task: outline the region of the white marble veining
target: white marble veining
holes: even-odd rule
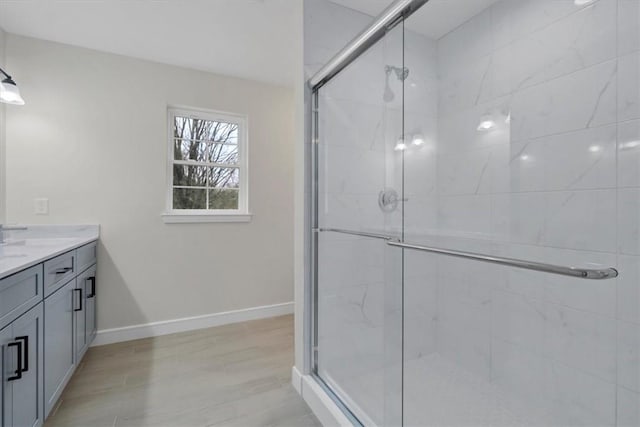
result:
[[[565,22],[572,14],[576,14],[594,5],[588,3],[578,4],[571,0],[504,0],[495,4],[491,9],[492,39],[496,49],[528,35],[533,34],[556,22]]]
[[[585,8],[567,17],[529,34],[494,52],[491,72],[492,96],[500,96],[562,76],[614,58],[616,54],[616,12],[617,0],[600,0],[591,7]]]
[[[496,195],[492,196],[493,210],[493,235],[495,239],[515,243],[536,245],[570,249],[579,249],[591,251],[616,252],[616,224],[610,219],[616,215],[616,190],[608,190],[518,193]],[[576,216],[576,211],[581,214]]]
[[[616,119],[617,77],[617,60],[612,60],[523,90],[514,94],[510,105],[511,117],[511,140],[517,141],[614,123]]]
[[[619,69],[618,84],[618,117],[619,121],[634,119],[640,117],[640,52],[635,52],[619,58],[618,65]]]
[[[58,226],[38,225],[26,225],[27,230],[5,231],[6,243],[0,245],[0,279],[48,259],[98,239],[99,235],[99,225],[62,225]]]
[[[616,187],[616,125],[602,127],[543,137],[527,141],[510,144],[509,164],[501,166],[506,176],[501,177],[503,182],[507,183],[508,192],[548,191],[611,188]]]

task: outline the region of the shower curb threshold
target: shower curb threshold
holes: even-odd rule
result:
[[[312,375],[304,375],[294,366],[292,369],[292,385],[311,409],[314,414],[325,427],[335,426],[346,427],[353,427],[354,425],[319,384]]]

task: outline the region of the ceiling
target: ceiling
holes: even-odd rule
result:
[[[302,1],[286,0],[24,0],[14,1],[0,0],[0,27],[11,33],[48,40],[179,66],[293,87],[296,77],[297,19]],[[497,0],[431,0],[406,22],[410,29],[436,40]],[[336,3],[375,16],[385,9],[393,0],[330,0]]]
[[[18,1],[0,1],[0,26],[7,32],[200,70],[246,78],[280,85],[293,86],[297,61],[295,32],[299,8],[290,0],[22,0]]]
[[[411,30],[437,40],[466,21],[499,0],[430,0],[420,9],[406,21],[406,27]],[[329,0],[335,3],[365,13],[372,16],[376,16],[391,4],[392,0]]]

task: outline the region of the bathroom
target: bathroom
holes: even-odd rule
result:
[[[30,1],[0,1],[0,266],[1,426],[640,426],[640,0],[310,0]]]

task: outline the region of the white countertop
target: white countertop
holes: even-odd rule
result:
[[[42,262],[46,260],[96,240],[99,238],[99,225],[62,225],[58,226],[42,225],[26,225],[27,230],[5,231],[5,243],[0,245],[0,279]]]

